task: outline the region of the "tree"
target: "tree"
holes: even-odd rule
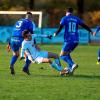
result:
[[[33,10],[34,6],[35,0],[29,0],[29,9],[32,10]]]
[[[78,16],[82,18],[83,18],[84,8],[84,0],[79,0],[75,1],[77,2],[77,8]]]

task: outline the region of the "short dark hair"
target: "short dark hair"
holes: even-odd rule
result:
[[[73,8],[72,7],[68,7],[67,10],[67,12],[73,13]]]
[[[29,11],[28,10],[26,14],[28,14],[32,15],[33,14]]]
[[[29,30],[24,30],[23,32],[22,30],[22,34],[23,38],[24,38],[28,37],[26,36],[29,32]]]
[[[32,18],[32,13],[29,11],[28,10],[26,14],[26,18],[29,18],[27,19]]]

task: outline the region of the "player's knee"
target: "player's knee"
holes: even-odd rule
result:
[[[59,58],[59,57],[56,53],[55,58],[55,59]]]
[[[61,51],[60,56],[67,55],[71,52],[62,52]]]
[[[46,59],[48,60],[46,61],[50,63],[52,61],[50,59]]]
[[[13,55],[17,56],[18,57],[19,57],[19,53],[13,53]]]

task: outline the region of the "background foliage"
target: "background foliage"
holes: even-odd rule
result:
[[[100,12],[100,1],[98,0],[90,0],[92,1],[88,0],[38,0],[38,3],[37,0],[19,0],[21,1],[13,0],[0,0],[0,10],[8,10],[19,11],[21,10],[25,11],[30,10],[34,11],[35,10],[39,10],[43,11],[43,27],[58,27],[59,23],[61,17],[65,15],[66,8],[69,6],[73,7],[74,9],[74,14],[79,16],[79,12],[83,17],[82,17],[86,22],[88,25],[92,26],[92,27],[100,24],[100,16],[99,18]],[[9,23],[12,21],[6,21],[2,22],[2,18],[0,18],[0,20],[1,26],[3,22],[4,24],[9,22]],[[78,12],[78,8],[80,10],[80,11],[79,10]],[[81,10],[82,12],[81,14],[81,12],[80,12]],[[80,3],[79,5],[77,4]],[[79,7],[80,5],[80,9]],[[82,7],[83,5],[83,9]]]

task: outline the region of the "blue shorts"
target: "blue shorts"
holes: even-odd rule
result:
[[[23,38],[12,37],[10,42],[10,46],[12,50],[12,51],[16,52],[17,50],[18,52],[20,48],[23,40]]]
[[[67,52],[72,52],[78,45],[78,43],[70,42],[64,42],[64,44],[62,48],[62,51]]]

